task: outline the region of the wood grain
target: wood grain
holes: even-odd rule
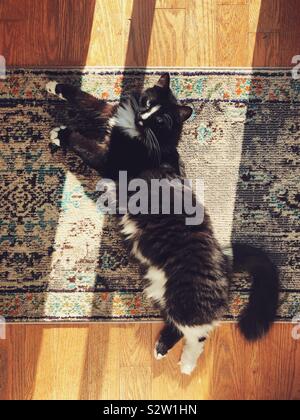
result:
[[[155,17],[153,25],[152,34],[149,53],[147,62],[148,66],[154,66],[159,62],[161,67],[165,67],[173,65],[174,66],[182,66],[182,61],[183,59],[182,54],[184,50],[185,24],[185,11],[180,9],[159,9],[155,11]]]
[[[200,4],[195,0],[189,0],[189,7],[186,11],[185,46],[185,64],[187,67],[208,66],[212,67],[216,65],[217,55],[216,46],[217,48],[216,38],[217,34],[216,30],[218,22],[217,21],[217,6],[215,0],[203,0]]]
[[[108,66],[144,66],[148,65],[165,66],[275,66],[289,66],[292,57],[300,51],[300,30],[297,17],[300,7],[299,0],[75,0],[22,0],[0,1],[0,53],[6,57],[8,65],[37,66],[97,65]]]
[[[239,62],[241,66],[248,66],[248,44],[249,22],[249,10],[248,5],[241,4],[235,5],[223,4],[218,6],[217,11],[217,47],[216,62],[217,66],[221,66],[225,62],[227,66],[234,66],[234,63]]]
[[[246,343],[234,325],[224,325],[216,331],[209,341],[195,373],[192,377],[184,377],[180,375],[178,363],[182,346],[181,342],[163,361],[157,362],[152,355],[152,350],[162,325],[139,324],[128,326],[89,325],[81,326],[50,327],[41,325],[27,326],[8,326],[7,340],[0,342],[0,364],[1,368],[0,395],[1,400],[14,399],[140,399],[165,399],[182,400],[186,399],[207,400],[300,400],[300,343],[292,339],[292,325],[277,324],[267,338],[260,342],[252,344]]]
[[[289,66],[292,56],[300,53],[299,0],[75,0],[0,0],[0,54],[5,56],[9,65],[26,66],[108,65],[199,66]],[[276,325],[270,335],[260,343],[250,344],[245,342],[234,325],[224,325],[211,338],[197,370],[191,378],[181,377],[178,366],[182,344],[178,345],[165,360],[159,363],[153,359],[153,347],[161,326],[157,324],[119,325],[76,325],[68,326],[20,325],[9,326],[6,340],[0,342],[0,400],[31,399],[115,399],[122,398],[173,399],[231,399],[235,400],[276,399],[300,400],[300,344],[291,338],[292,325]]]
[[[265,67],[269,67],[270,63],[275,67],[277,66],[280,67],[280,63],[284,60],[282,60],[283,55],[280,46],[280,34],[275,32],[262,32],[258,33],[248,33],[249,50],[251,53],[249,57],[249,63],[253,62],[260,63],[260,66]],[[288,63],[291,64],[291,58]]]

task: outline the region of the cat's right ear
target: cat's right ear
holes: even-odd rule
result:
[[[164,73],[159,80],[156,85],[157,86],[163,89],[170,89],[170,84],[171,80],[170,79],[170,74],[168,73]]]
[[[180,119],[182,123],[186,121],[192,116],[193,112],[193,108],[192,108],[188,106],[178,106],[178,108]]]

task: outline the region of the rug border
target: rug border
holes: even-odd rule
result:
[[[175,71],[188,71],[186,72],[195,71],[223,71],[227,72],[236,71],[243,71],[247,72],[258,71],[262,71],[266,72],[271,71],[280,71],[284,72],[293,70],[293,67],[227,67],[218,66],[214,67],[209,66],[191,67],[169,66],[171,67],[161,66],[145,66],[141,67],[137,66],[91,66],[87,65],[69,66],[61,66],[57,65],[49,66],[17,66],[7,66],[6,69],[11,71],[16,70],[24,70],[31,71],[38,70],[36,71],[46,70],[60,70],[64,69],[71,70],[97,70],[101,71],[105,70],[118,71],[146,71],[152,72],[157,70],[160,71],[174,70]]]

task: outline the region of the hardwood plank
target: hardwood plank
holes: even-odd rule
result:
[[[291,32],[298,33],[298,35],[300,31],[299,24],[299,14],[300,4],[298,0],[280,0],[280,31],[281,33],[286,32]]]
[[[248,43],[249,21],[249,9],[248,5],[219,5],[217,12],[217,45],[216,66],[235,66],[237,67],[249,65],[248,58]]]
[[[24,0],[21,2],[17,0],[4,0],[0,1],[0,22],[3,21],[9,21],[24,20],[28,15],[28,9],[29,3],[28,5],[29,0]]]
[[[149,58],[151,41],[152,34],[155,16],[155,8],[156,0],[134,0],[132,10],[132,14],[130,20],[130,30],[128,38],[128,43],[126,52],[126,56],[124,64],[126,66],[146,67]]]
[[[217,9],[215,0],[204,0],[199,3],[197,0],[189,0],[188,7],[186,11],[185,43],[184,56],[185,54],[185,65],[189,67],[216,66],[216,45]]]
[[[101,65],[105,66],[116,65],[123,65],[126,61],[126,55],[128,46],[128,42],[131,26],[131,17],[133,9],[133,0],[117,0],[103,1],[96,1],[94,20],[92,29],[91,40],[88,53],[87,62],[88,65]]]
[[[249,5],[249,32],[278,32],[281,30],[282,18],[282,13],[286,6],[289,1],[275,0],[250,0]]]
[[[142,367],[151,367],[152,365],[151,333],[152,329],[150,324],[142,324],[134,324],[124,325],[120,326],[120,367],[135,367],[137,368]]]
[[[80,399],[85,400],[120,399],[120,387],[119,383],[121,374],[120,371],[120,326],[95,324],[89,326],[89,331],[86,349],[85,361],[81,378],[81,384]]]
[[[292,31],[288,31],[286,32],[281,32],[279,36],[279,40],[281,60],[281,65],[289,67],[291,65],[293,57],[300,54],[300,32],[298,33]]]
[[[157,9],[155,12],[149,52],[147,62],[148,66],[155,66],[158,62],[160,66],[184,66],[184,57],[183,53],[184,49],[185,29],[185,10],[177,9]],[[161,28],[165,28],[162,32]]]
[[[239,5],[241,4],[245,5],[250,3],[248,2],[252,0],[217,0],[217,4],[220,5]]]
[[[249,33],[249,62],[252,66],[257,67],[270,67],[281,66],[283,63],[281,56],[280,43],[280,33]]]
[[[41,339],[39,352],[39,356],[36,362],[36,375],[33,381],[34,385],[34,389],[32,397],[33,400],[55,400],[59,399],[68,400],[76,400],[80,397],[81,383],[88,342],[89,328],[85,327],[81,328],[75,328],[71,326],[67,326],[62,330],[61,328],[43,327],[35,326],[41,333]],[[28,337],[30,338],[30,331]]]
[[[0,47],[7,60],[8,65],[37,66],[66,65],[82,65],[86,63],[87,54],[90,41],[90,33],[92,28],[95,0],[77,0],[76,3],[71,0],[26,0],[20,7],[21,3],[15,0],[20,10],[20,14],[24,10],[24,19],[15,21],[9,19],[10,13],[15,8],[9,7],[5,8],[8,18],[3,20],[5,27],[4,38],[0,39]]]
[[[191,0],[156,0],[156,3],[155,8],[157,9],[161,8],[166,9],[185,9],[186,7],[190,7],[189,5],[189,1]]]
[[[120,400],[152,400],[151,383],[152,381],[151,368],[139,367],[140,368],[127,367],[123,367],[120,371]]]
[[[5,361],[5,369],[2,376],[2,369],[1,372],[1,378],[0,399],[15,400],[31,400],[33,397],[35,382],[37,362],[41,343],[41,326],[13,325],[15,326],[7,326],[6,340],[2,341],[0,349],[1,353],[1,359]]]
[[[56,37],[59,37],[59,50],[58,61],[66,65],[84,65],[86,62],[90,44],[91,42],[91,34],[95,10],[95,0],[76,0],[76,3],[72,0],[59,0],[58,5],[58,9],[59,19],[56,31]],[[57,12],[51,11],[53,12],[46,12],[46,16],[57,16]],[[55,7],[53,0],[49,0],[51,4],[50,8]]]

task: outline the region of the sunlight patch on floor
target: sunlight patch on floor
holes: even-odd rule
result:
[[[73,308],[72,295],[77,291],[86,291],[90,288],[94,287],[96,279],[101,241],[101,237],[104,220],[104,216],[98,212],[95,202],[88,197],[81,183],[74,174],[67,172],[61,205],[61,210],[57,228],[51,266],[51,270],[48,280],[48,288],[47,299],[45,303],[44,315],[55,316],[72,317],[72,312],[77,315],[79,311],[78,308]],[[88,300],[85,300],[84,314],[81,315],[88,317],[92,312],[92,299],[90,299],[90,308],[87,308]],[[68,301],[62,293],[72,292]],[[76,299],[73,304],[76,305]]]
[[[75,400],[79,399],[81,390],[81,380],[85,370],[86,350],[89,330],[88,327],[63,327],[63,341],[61,338],[62,329],[58,327],[53,328],[45,326],[43,330],[40,352],[37,364],[36,371],[35,387],[33,393],[33,400],[45,399],[45,395],[48,400],[58,399]],[[63,396],[59,394],[59,390],[64,390]],[[54,352],[53,343],[56,343]]]

